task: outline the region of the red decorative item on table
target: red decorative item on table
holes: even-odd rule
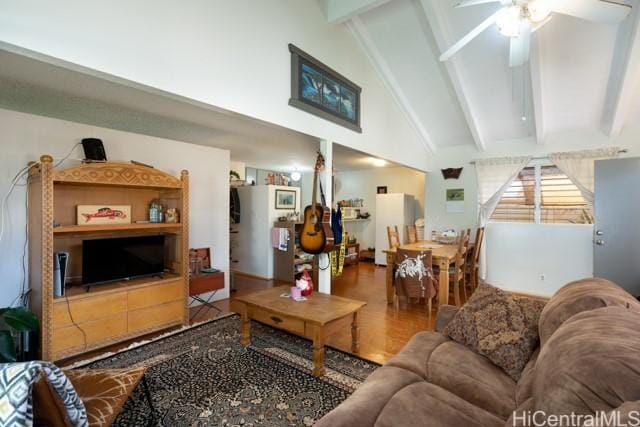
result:
[[[302,275],[302,277],[298,280],[296,282],[297,287],[301,288],[301,294],[306,297],[311,295],[313,292],[313,282],[311,277],[309,274],[308,270],[305,270]]]

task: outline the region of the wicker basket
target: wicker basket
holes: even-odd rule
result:
[[[438,243],[450,245],[456,244],[458,239],[458,237],[456,236],[451,237],[443,236],[438,236],[438,240],[437,238]]]

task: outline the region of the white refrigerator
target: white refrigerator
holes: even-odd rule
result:
[[[406,243],[406,234],[405,225],[414,225],[415,217],[415,201],[414,196],[403,193],[394,193],[390,194],[376,194],[375,219],[376,223],[375,248],[375,263],[379,265],[386,265],[386,255],[383,251],[389,248],[388,242],[387,227],[397,226],[400,236],[400,242]]]

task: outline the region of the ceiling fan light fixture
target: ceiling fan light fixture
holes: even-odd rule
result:
[[[497,16],[496,19],[496,24],[500,33],[505,36],[510,37],[518,37],[520,30],[521,9],[520,6],[515,5],[503,8]]]
[[[527,5],[529,19],[535,24],[543,21],[549,17],[553,10],[552,7],[552,2],[548,0],[533,0],[535,1],[530,1]]]
[[[439,61],[445,61],[449,59],[482,33],[490,27],[496,26],[501,34],[510,38],[509,49],[509,67],[518,67],[526,63],[529,57],[532,34],[551,21],[552,17],[556,15],[565,15],[600,24],[618,24],[627,19],[633,7],[639,7],[638,3],[633,5],[627,0],[460,0],[455,8],[462,8],[491,3],[500,3],[503,7],[497,10],[442,53]],[[436,2],[442,0],[431,0]]]

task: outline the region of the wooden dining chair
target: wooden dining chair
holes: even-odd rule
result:
[[[432,300],[437,296],[437,280],[432,268],[433,260],[431,250],[411,250],[399,248],[396,253],[395,262],[394,287],[394,306],[397,311],[399,308],[399,299],[403,296],[408,304],[412,298],[417,298],[419,301],[423,299],[426,303],[429,315],[431,315],[432,307]]]
[[[387,229],[388,236],[389,248],[392,249],[398,248],[401,244],[400,239],[400,237],[397,225],[392,227],[388,226]]]
[[[466,262],[466,255],[468,248],[469,236],[464,229],[460,233],[457,250],[455,261],[449,272],[450,281],[450,285],[453,284],[455,306],[461,306],[461,291],[463,292],[465,301],[467,300],[465,270]]]
[[[454,261],[449,268],[449,288],[451,293],[452,291],[456,307],[461,305],[461,292],[463,292],[466,302],[467,298],[467,295],[465,286],[466,282],[465,274],[466,254],[469,238],[465,230],[461,230],[457,239],[457,249]],[[439,275],[439,268],[434,268],[436,276]]]
[[[481,226],[477,231],[474,245],[471,258],[470,271],[469,277],[471,284],[471,290],[473,291],[477,288],[478,284],[479,258],[481,248],[484,236],[485,228]]]
[[[470,229],[465,230],[467,231],[462,231],[461,234],[464,237],[461,237],[464,250],[464,257],[466,263],[466,261],[468,256],[470,243],[470,235],[471,237]]]
[[[468,241],[467,248],[468,250],[471,246],[472,248],[471,237],[471,230],[472,229],[468,228],[466,230],[466,234],[468,237]],[[468,260],[470,255],[470,251],[467,251],[467,260]]]
[[[405,225],[406,229],[407,239],[409,244],[416,243],[418,239],[417,238],[417,231],[415,226],[411,225]]]

